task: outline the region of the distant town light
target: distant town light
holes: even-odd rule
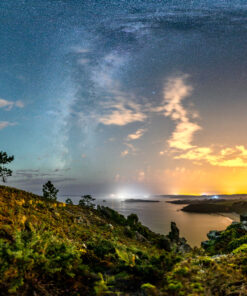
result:
[[[211,199],[218,199],[220,197],[216,195],[215,195],[211,197],[213,198]]]

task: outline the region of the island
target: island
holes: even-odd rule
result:
[[[127,199],[125,200],[124,201],[124,202],[131,203],[135,203],[138,202],[136,203],[140,202],[151,203],[161,202],[159,200],[155,200],[143,199]]]

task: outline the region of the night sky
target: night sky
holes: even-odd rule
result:
[[[1,0],[0,5],[0,132],[1,150],[14,155],[16,159],[11,166],[14,172],[7,185],[41,193],[42,186],[49,178],[60,190],[60,194],[114,194],[118,196],[140,194],[178,194],[247,193],[247,1],[156,1],[124,0],[93,1]]]

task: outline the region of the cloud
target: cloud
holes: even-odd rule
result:
[[[125,150],[121,152],[121,156],[124,157],[129,154],[129,150],[127,149],[125,149]]]
[[[171,118],[176,124],[176,128],[168,142],[169,147],[184,150],[186,150],[193,147],[191,143],[193,139],[194,133],[201,129],[201,128],[198,124],[191,121],[190,117],[190,113],[183,107],[182,102],[184,99],[190,95],[193,89],[191,85],[186,84],[185,81],[188,75],[184,75],[180,77],[173,77],[169,79],[165,85],[164,90],[164,107],[159,107],[156,111],[164,111],[164,115]]]
[[[198,117],[198,113],[195,111],[191,112],[182,105],[182,101],[192,93],[193,87],[185,83],[187,75],[182,75],[181,77],[169,78],[164,88],[164,107],[160,106],[155,110],[158,112],[164,112],[164,115],[170,117],[176,124],[175,130],[170,138],[167,142],[174,159],[180,159],[191,160],[195,164],[202,164],[202,162],[206,162],[213,166],[226,167],[247,167],[247,149],[242,145],[231,147],[225,147],[217,150],[213,145],[209,146],[200,146],[193,144],[192,145],[194,133],[201,129],[200,125],[191,121],[191,116],[193,119]],[[165,151],[160,151],[160,155],[164,155]]]
[[[131,134],[128,135],[127,138],[128,141],[132,140],[136,140],[142,137],[146,130],[144,129],[138,129],[135,133]]]
[[[89,125],[102,124],[107,126],[111,125],[120,126],[124,126],[134,122],[143,122],[147,117],[142,105],[138,103],[135,95],[127,91],[123,90],[120,82],[117,78],[122,69],[126,64],[128,59],[126,55],[115,50],[104,55],[97,61],[92,60],[88,64],[88,58],[80,58],[78,61],[83,64],[86,78],[85,79],[89,86],[86,92],[83,84],[83,92],[79,95],[78,100],[79,103],[84,102],[82,111],[74,110],[78,115],[79,123],[83,122]]]
[[[125,143],[124,145],[128,148],[126,149],[121,152],[121,156],[124,157],[125,157],[125,156],[130,154],[135,155],[138,150],[133,144],[129,143]]]
[[[16,123],[12,123],[7,121],[1,121],[0,124],[0,130],[1,130],[9,126],[13,126],[17,124]]]
[[[24,103],[23,102],[19,100],[15,102],[10,101],[0,98],[0,108],[5,108],[5,110],[10,111],[13,107],[14,106],[21,108],[25,107],[24,106]]]
[[[23,101],[19,100],[15,102],[15,105],[20,108],[24,108],[25,105],[24,105]]]
[[[105,112],[107,113],[98,118],[99,122],[105,125],[114,125],[123,126],[133,122],[140,122],[144,121],[147,117],[144,113],[141,112],[141,109],[139,105],[131,102],[119,102],[110,106],[109,110]]]

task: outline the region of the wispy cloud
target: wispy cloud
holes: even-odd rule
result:
[[[140,122],[144,121],[147,117],[141,105],[136,102],[136,97],[131,93],[126,92],[121,89],[121,85],[115,77],[116,72],[124,65],[126,61],[126,57],[121,55],[116,52],[111,52],[102,58],[101,64],[93,69],[91,75],[91,79],[94,83],[95,91],[99,93],[101,98],[103,93],[105,93],[106,100],[101,100],[99,103],[100,111],[92,116],[100,123],[107,125],[111,125],[124,126],[130,123],[135,122]]]
[[[119,102],[110,106],[106,114],[103,115],[97,120],[101,123],[105,125],[116,125],[123,126],[133,122],[140,122],[144,121],[147,117],[144,113],[143,114],[139,105],[132,102]]]
[[[176,127],[171,137],[168,141],[169,147],[179,149],[186,150],[193,147],[191,143],[195,132],[201,129],[201,128],[198,124],[191,121],[189,114],[182,104],[183,100],[190,95],[193,89],[192,86],[185,83],[187,76],[185,75],[183,76],[170,78],[167,82],[164,88],[164,115],[170,117],[176,123]]]
[[[15,106],[19,108],[23,108],[24,107],[24,103],[23,102],[19,100],[15,102],[6,100],[1,98],[0,99],[0,108],[4,108],[5,110],[9,111]]]
[[[129,150],[127,149],[126,149],[121,152],[121,156],[124,157],[128,155],[129,154]]]
[[[124,143],[125,147],[126,145],[126,149],[125,149],[121,152],[121,156],[124,157],[128,155],[134,155],[136,154],[138,150],[133,144],[129,143]]]
[[[132,140],[136,140],[142,137],[143,135],[146,131],[145,129],[138,129],[136,132],[128,135],[127,138],[128,141]]]
[[[16,123],[12,123],[7,121],[1,121],[0,124],[0,130],[1,130],[9,126],[13,126],[17,124]]]

